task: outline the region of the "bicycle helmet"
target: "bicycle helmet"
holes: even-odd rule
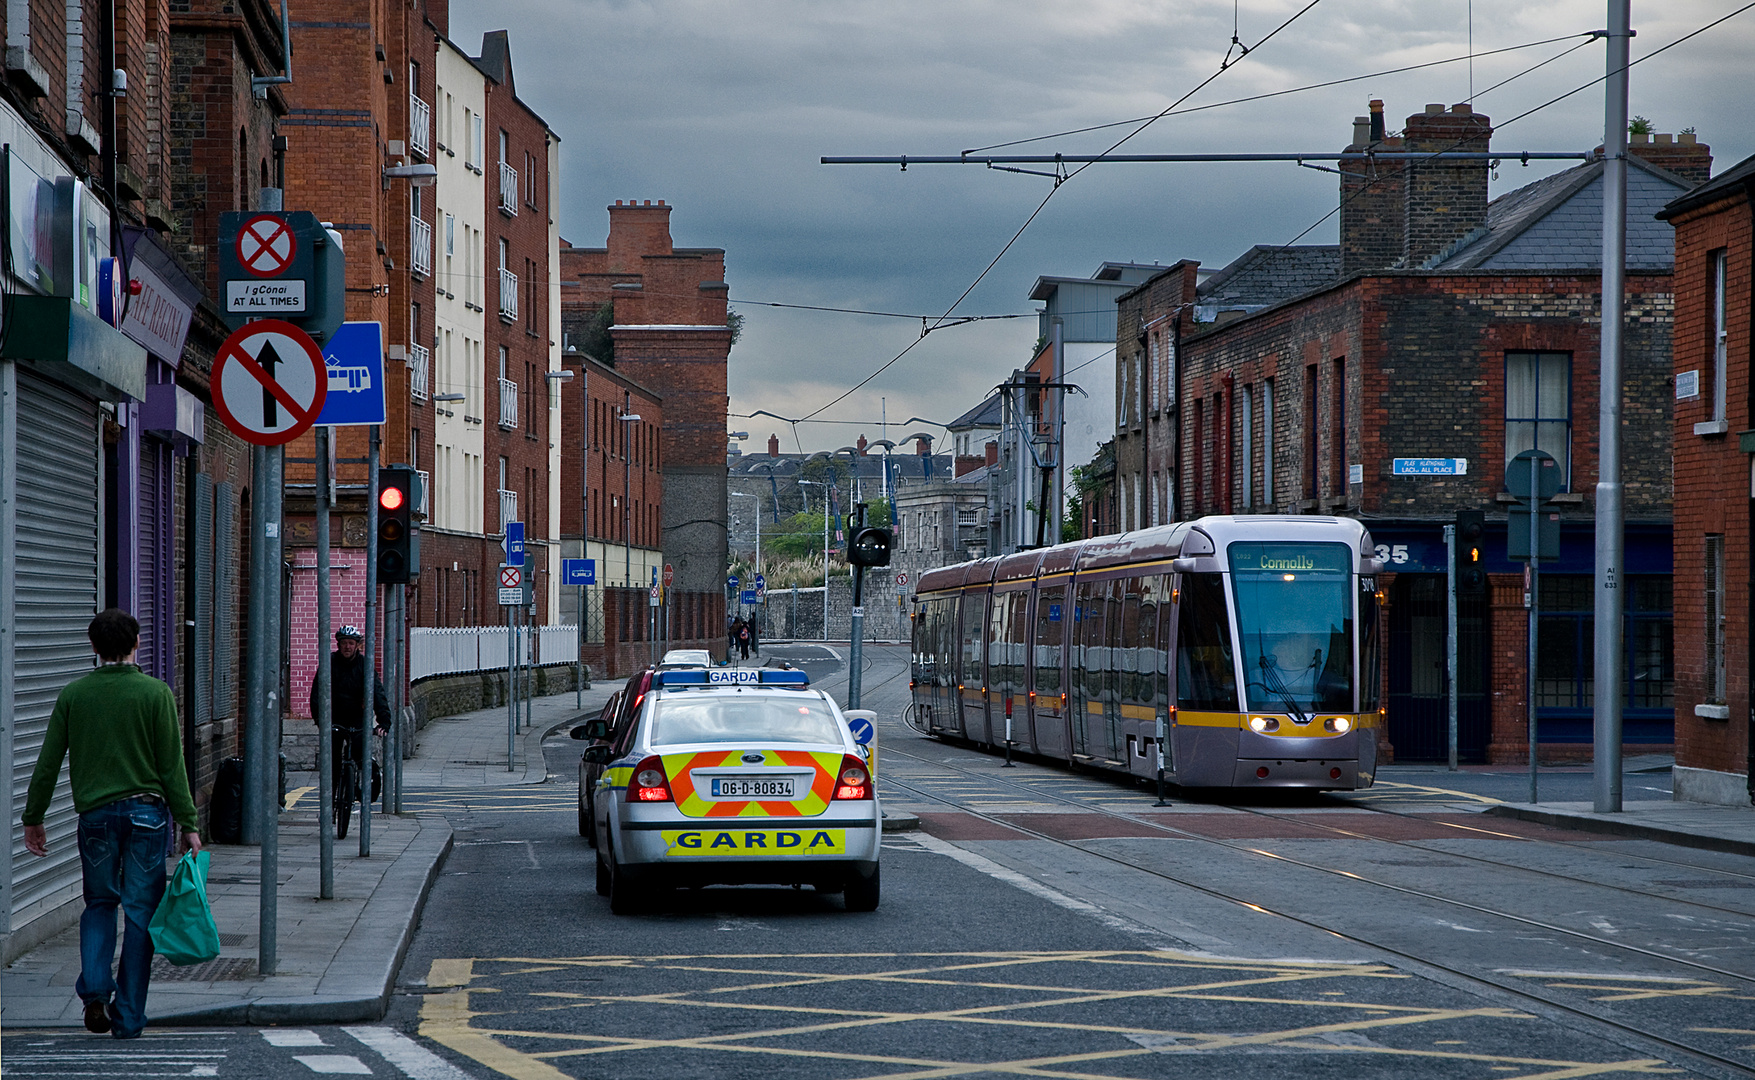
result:
[[[338,642],[343,639],[352,639],[358,641],[363,641],[364,635],[358,628],[350,624],[340,627],[335,636]]]

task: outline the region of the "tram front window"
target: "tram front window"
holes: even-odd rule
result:
[[[1354,692],[1352,635],[1353,599],[1351,587],[1352,553],[1346,545],[1330,544],[1242,542],[1229,547],[1248,709],[1306,716],[1319,711],[1353,712]]]

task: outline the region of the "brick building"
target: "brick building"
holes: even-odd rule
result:
[[[674,568],[673,590],[680,596],[698,593],[709,640],[720,640],[725,610],[722,578],[728,563],[726,474],[727,364],[731,344],[723,249],[675,248],[669,231],[671,206],[619,201],[609,208],[609,233],[604,248],[560,247],[561,302],[565,343],[601,360],[634,385],[653,389],[663,397],[663,428],[635,425],[643,461],[649,455],[662,473],[662,502],[635,503],[628,511],[642,516],[638,534],[654,544],[649,559]],[[619,534],[594,533],[588,538],[617,539]]]
[[[1525,632],[1520,565],[1506,558],[1504,462],[1533,445],[1555,454],[1566,476],[1560,497],[1561,559],[1543,568],[1537,704],[1545,756],[1575,761],[1589,753],[1597,341],[1602,163],[1595,160],[1488,201],[1485,162],[1449,162],[1404,168],[1389,178],[1401,195],[1345,217],[1339,256],[1353,271],[1294,297],[1224,318],[1200,308],[1174,320],[1181,420],[1178,513],[1185,517],[1228,512],[1337,513],[1363,518],[1388,562],[1388,738],[1403,760],[1444,756],[1445,553],[1441,529],[1462,509],[1487,511],[1490,595],[1460,607],[1461,750],[1466,760],[1511,761],[1525,756]],[[1627,665],[1626,738],[1646,753],[1671,744],[1669,391],[1672,245],[1651,216],[1711,167],[1707,147],[1666,142],[1670,172],[1635,157],[1630,171],[1626,352]],[[1400,145],[1417,150],[1489,145],[1491,121],[1464,106],[1433,106],[1407,119]],[[1410,457],[1466,458],[1465,475],[1398,476],[1393,461]],[[1383,185],[1343,175],[1343,194],[1368,203]],[[1372,144],[1372,120],[1359,119],[1353,147]],[[1400,249],[1381,235],[1399,216]]]
[[[1676,798],[1739,805],[1750,797],[1751,711],[1750,678],[1755,607],[1750,604],[1750,562],[1755,486],[1744,479],[1755,444],[1752,398],[1755,394],[1752,311],[1755,300],[1755,158],[1750,158],[1666,205],[1659,216],[1674,228],[1675,255],[1674,554],[1678,596],[1675,610]]]

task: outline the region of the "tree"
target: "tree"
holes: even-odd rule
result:
[[[585,317],[578,330],[577,339],[574,343],[580,350],[602,363],[614,366],[614,344],[610,329],[614,322],[613,302],[607,301]]]
[[[737,310],[728,307],[727,318],[727,325],[730,330],[730,341],[733,346],[739,341],[745,324],[745,316]]]

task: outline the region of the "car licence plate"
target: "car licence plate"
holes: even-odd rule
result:
[[[794,796],[794,777],[718,777],[711,780],[710,797],[717,799],[791,800]]]

